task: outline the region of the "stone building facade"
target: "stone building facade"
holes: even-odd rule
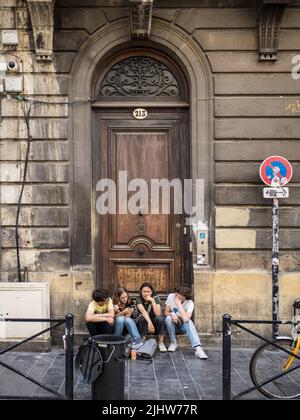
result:
[[[0,152],[1,210],[1,282],[17,281],[17,270],[14,227],[26,152],[27,129],[23,111],[24,99],[35,100],[30,119],[31,149],[20,223],[20,255],[22,269],[27,268],[29,281],[49,282],[51,290],[51,314],[56,317],[72,311],[76,316],[77,332],[84,331],[83,316],[93,288],[97,285],[111,288],[135,270],[135,281],[151,278],[167,283],[158,291],[167,292],[185,276],[191,276],[196,302],[195,321],[200,331],[208,337],[219,337],[223,312],[242,318],[271,318],[271,204],[263,198],[259,170],[260,163],[269,155],[281,155],[291,160],[294,167],[294,175],[289,198],[282,202],[281,221],[281,315],[289,316],[291,303],[300,293],[300,194],[298,186],[300,179],[299,107],[300,81],[292,75],[300,48],[300,1],[208,0],[156,0],[152,1],[104,0],[4,0],[1,15],[1,30],[18,29],[19,44],[14,47],[2,45],[2,60],[16,60],[23,85],[19,95],[1,94]],[[127,248],[128,254],[112,254],[115,233],[108,231],[96,211],[96,184],[101,175],[115,172],[114,162],[122,169],[131,164],[130,156],[119,158],[115,138],[127,143],[124,132],[138,129],[131,111],[141,107],[147,109],[151,123],[141,122],[146,146],[172,132],[183,140],[184,149],[176,149],[182,159],[174,159],[174,166],[183,164],[185,176],[205,180],[205,215],[209,228],[208,264],[203,266],[191,265],[189,275],[171,254],[177,237],[175,218],[171,226],[169,255],[163,246],[154,247],[145,240],[138,243],[138,254],[133,254],[136,243],[120,240],[119,252]],[[177,80],[178,95],[156,96],[148,91],[141,96],[104,94],[103,83],[113,70],[141,58],[147,63],[165,69]],[[104,173],[106,147],[115,155]],[[144,257],[150,271],[146,276],[137,268]],[[160,134],[149,140],[149,130]],[[107,273],[102,266],[111,259]],[[165,150],[165,159],[172,159]],[[140,237],[144,236],[141,222]]]

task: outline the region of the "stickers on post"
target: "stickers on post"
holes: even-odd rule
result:
[[[270,156],[261,164],[260,169],[260,176],[262,180],[269,187],[264,189],[264,198],[270,198],[274,199],[283,198],[289,198],[289,188],[285,186],[292,180],[293,170],[292,166],[288,160],[280,156]]]

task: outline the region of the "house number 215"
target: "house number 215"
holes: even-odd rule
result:
[[[148,115],[148,111],[146,109],[140,108],[138,108],[133,111],[133,117],[139,120],[141,120],[146,119]]]

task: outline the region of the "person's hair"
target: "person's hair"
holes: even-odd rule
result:
[[[190,287],[183,285],[181,285],[175,289],[175,292],[183,296],[188,300],[192,299],[192,289]]]
[[[142,289],[146,287],[151,289],[152,293],[152,297],[153,297],[155,296],[155,292],[153,287],[150,283],[146,282],[142,284],[139,290],[140,294],[140,295],[143,299],[142,294]]]
[[[119,286],[121,287],[117,287],[114,293],[113,299],[113,303],[116,305],[118,305],[120,302],[120,296],[124,293],[126,293],[128,297],[127,304],[128,305],[133,304],[133,302],[126,288]]]
[[[107,290],[103,289],[99,288],[101,289],[97,289],[93,291],[92,297],[95,302],[102,302],[108,299],[109,297],[109,292]]]

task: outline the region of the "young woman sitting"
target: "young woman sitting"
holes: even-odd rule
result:
[[[125,327],[126,329],[133,339],[135,341],[140,341],[141,337],[136,324],[133,318],[133,315],[135,307],[134,303],[130,297],[127,290],[123,287],[118,287],[115,291],[113,299],[115,314],[114,335],[122,335]]]
[[[164,341],[165,327],[165,318],[161,315],[161,311],[160,300],[159,296],[155,296],[154,289],[150,283],[144,283],[140,288],[140,296],[138,296],[136,300],[137,308],[140,313],[137,320],[138,328],[143,340],[145,340],[148,333],[152,334],[156,333],[158,336],[158,347],[161,352],[166,352],[167,350],[163,342]]]

